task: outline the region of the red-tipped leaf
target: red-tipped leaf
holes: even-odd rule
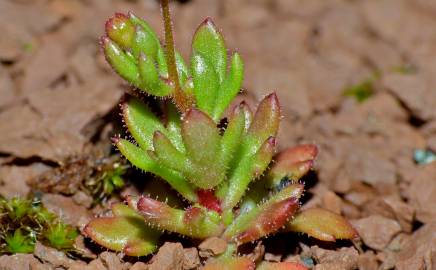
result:
[[[203,268],[200,269],[204,270],[254,270],[255,268],[255,264],[253,261],[246,257],[231,257],[229,258],[215,259],[206,264]]]
[[[308,268],[301,264],[292,262],[268,262],[264,261],[258,266],[257,270],[309,270]]]
[[[337,239],[355,239],[359,237],[357,232],[345,218],[337,214],[327,210],[319,208],[311,208],[298,213],[294,219],[287,223],[286,228],[289,231],[304,233],[317,239],[324,241],[329,241],[333,242]]]

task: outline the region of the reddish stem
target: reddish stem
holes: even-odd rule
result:
[[[162,14],[164,22],[165,38],[166,56],[166,60],[168,68],[169,77],[170,81],[174,84],[175,91],[173,97],[175,103],[179,110],[183,113],[187,111],[192,105],[192,101],[188,97],[182,90],[179,81],[175,57],[174,38],[173,39],[172,24],[169,6],[169,0],[161,0]]]
[[[199,204],[205,207],[210,210],[217,211],[215,212],[221,213],[222,211],[221,207],[220,202],[216,196],[215,195],[213,190],[209,190],[199,189],[197,192],[199,200]]]

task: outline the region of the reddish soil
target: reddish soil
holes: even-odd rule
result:
[[[250,256],[271,261],[297,261],[315,265],[312,269],[436,269],[436,161],[420,164],[414,161],[415,150],[436,151],[436,2],[427,0],[328,0],[197,0],[174,3],[173,8],[177,45],[185,56],[189,55],[190,40],[194,30],[205,16],[211,16],[224,33],[229,47],[239,51],[246,62],[244,94],[253,104],[268,92],[275,91],[279,94],[284,116],[281,126],[279,141],[280,148],[304,142],[316,143],[321,148],[315,171],[306,179],[309,187],[304,207],[320,206],[342,214],[351,220],[361,237],[361,242],[327,245],[299,235],[274,236],[260,244]],[[28,181],[50,170],[70,156],[83,153],[90,144],[110,145],[109,136],[119,132],[120,120],[117,114],[117,105],[128,86],[112,72],[98,48],[98,38],[102,35],[104,21],[116,11],[125,12],[130,10],[144,18],[160,32],[162,28],[158,0],[1,0],[0,5],[0,187],[0,196],[25,196],[30,190]],[[195,269],[200,261],[198,250],[185,240],[180,243],[168,243],[152,258],[124,258],[119,254],[89,250],[89,244],[78,238],[88,257],[84,260],[67,258],[64,254],[38,244],[33,255],[0,256],[0,269],[180,269]],[[80,226],[101,209],[87,210],[90,201],[78,195],[42,194],[47,207],[61,214],[67,222]],[[369,80],[372,95],[362,103],[344,94],[345,90]],[[200,251],[200,255],[214,252],[213,242],[211,247]],[[131,185],[129,192],[143,192]]]

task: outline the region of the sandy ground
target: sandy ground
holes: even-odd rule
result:
[[[436,150],[436,2],[429,0],[312,0],[197,0],[173,4],[177,47],[188,57],[191,37],[196,27],[207,15],[222,29],[229,47],[241,53],[246,64],[244,91],[246,97],[254,103],[266,94],[275,91],[279,94],[284,116],[279,137],[279,148],[303,142],[315,143],[321,148],[315,171],[310,178],[311,186],[304,207],[321,206],[346,216],[360,233],[362,243],[354,246],[348,243],[326,246],[298,236],[287,237],[282,250],[277,252],[266,244],[266,260],[299,260],[305,256],[313,259],[315,269],[436,269],[436,162],[431,162],[432,153]],[[158,3],[153,0],[132,1],[112,0],[1,0],[0,5],[0,165],[0,194],[6,197],[25,195],[30,191],[27,181],[55,167],[57,163],[74,154],[82,153],[87,145],[99,141],[106,142],[118,124],[117,105],[128,86],[111,71],[98,48],[98,38],[102,35],[104,21],[116,11],[124,12],[131,11],[144,18],[160,32],[162,28]],[[45,246],[33,255],[0,256],[0,269],[23,269],[30,264],[41,269],[147,269],[144,263],[123,259],[106,251],[86,266],[84,262],[71,261],[65,258],[60,263],[46,256]],[[49,193],[44,199],[74,223],[94,214],[68,197]],[[177,259],[178,254],[188,260],[190,253],[194,258],[191,266],[195,267],[195,250],[181,247],[180,243],[162,249]],[[363,88],[371,96],[360,102],[349,93]],[[417,163],[415,159],[416,150],[425,150],[429,157]]]

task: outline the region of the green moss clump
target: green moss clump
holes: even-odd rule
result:
[[[67,251],[73,249],[74,240],[78,235],[78,230],[74,227],[63,223],[56,215],[45,208],[40,201],[35,199],[15,198],[10,199],[0,198],[0,254],[9,253],[31,253],[34,251],[35,243],[39,241],[47,245],[58,249]]]

